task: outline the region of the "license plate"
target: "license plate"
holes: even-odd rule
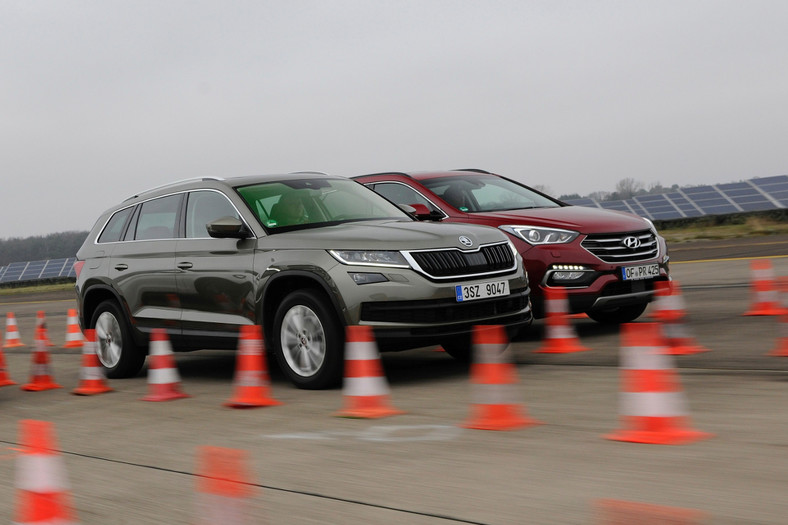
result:
[[[493,282],[463,285],[455,285],[456,301],[461,302],[500,296],[504,296],[509,294],[509,285],[508,281],[499,281]]]
[[[622,267],[622,278],[625,280],[639,280],[655,278],[659,276],[659,264],[651,264],[649,265],[642,265],[638,266]]]

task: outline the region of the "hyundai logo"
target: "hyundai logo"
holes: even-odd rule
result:
[[[623,239],[622,244],[626,246],[627,248],[631,249],[635,249],[641,246],[641,242],[639,238],[634,236],[628,236]]]
[[[460,236],[459,239],[460,243],[467,247],[471,247],[473,245],[473,241],[469,238],[466,236]]]

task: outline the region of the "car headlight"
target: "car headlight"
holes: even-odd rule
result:
[[[409,265],[401,253],[397,251],[382,251],[354,250],[329,250],[329,253],[342,264],[351,265],[374,266],[405,268],[409,268]]]
[[[579,232],[554,228],[539,227],[520,225],[505,225],[499,227],[503,230],[522,239],[532,245],[561,244],[569,243],[579,236]]]

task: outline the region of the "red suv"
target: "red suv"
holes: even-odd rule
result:
[[[396,204],[407,207],[419,220],[471,223],[496,227],[507,233],[524,259],[532,287],[531,295],[535,316],[544,317],[543,296],[550,287],[564,287],[568,293],[570,312],[583,312],[600,323],[620,323],[632,321],[642,314],[651,300],[656,280],[669,280],[667,244],[648,219],[622,212],[569,205],[515,181],[483,170],[466,169],[453,171],[408,173],[390,172],[352,177]]]

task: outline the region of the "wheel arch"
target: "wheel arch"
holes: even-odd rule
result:
[[[344,307],[338,296],[338,291],[324,279],[311,272],[295,270],[290,270],[279,273],[268,280],[263,291],[261,305],[258,315],[259,322],[263,328],[267,342],[273,329],[274,318],[279,305],[286,296],[292,291],[304,289],[316,290],[328,299],[335,314],[341,325],[346,326],[346,320],[343,314]]]

